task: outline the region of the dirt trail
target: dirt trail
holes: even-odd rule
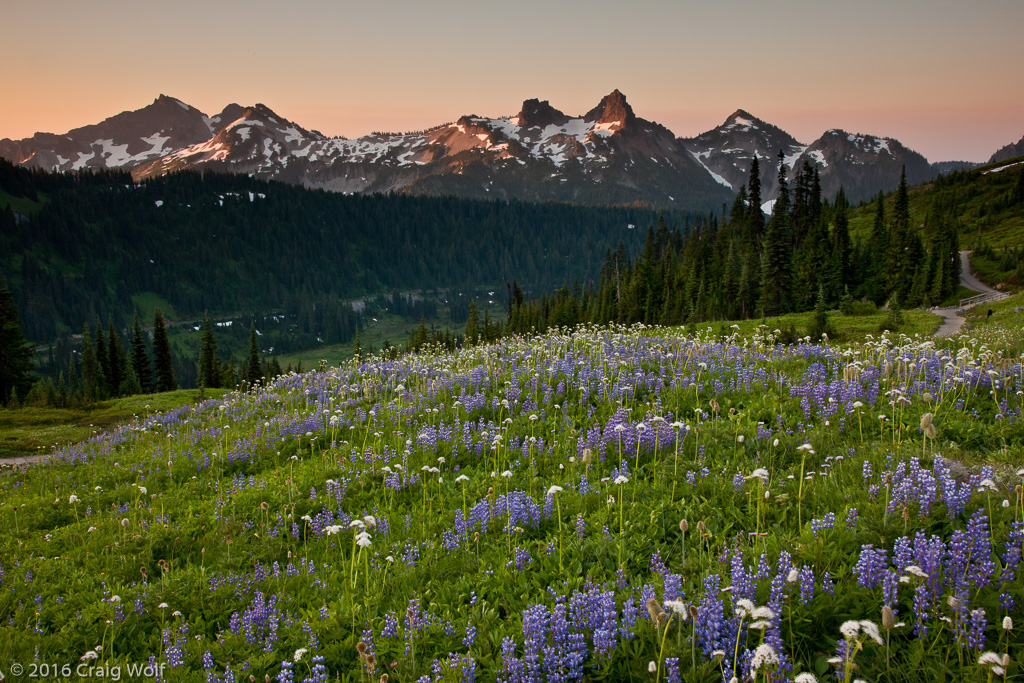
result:
[[[959,307],[932,309],[932,312],[944,318],[944,321],[934,336],[939,337],[951,336],[959,333],[966,319],[961,313],[965,312]],[[961,268],[960,283],[969,289],[982,293],[998,293],[997,291],[976,279],[971,273],[969,258],[970,250],[960,250]]]

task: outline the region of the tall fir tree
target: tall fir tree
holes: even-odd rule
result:
[[[916,270],[918,265],[919,247],[915,248],[916,235],[910,232],[909,195],[904,166],[894,198],[892,225],[890,232],[890,247],[888,255],[888,278],[890,285],[899,295],[901,302],[915,304],[911,296],[911,290],[914,284]]]
[[[97,323],[94,340],[96,354],[102,370],[103,379],[103,392],[106,397],[112,396],[113,392],[110,388],[110,379],[111,375],[110,362],[110,356],[103,331],[99,322]]]
[[[259,353],[259,349],[254,321],[250,326],[250,340],[248,361],[245,368],[245,379],[250,385],[254,385],[260,382],[263,378],[263,371]]]
[[[155,391],[162,392],[177,390],[178,386],[173,367],[172,353],[165,325],[164,317],[161,310],[157,308],[154,313],[153,346],[155,373]]]
[[[203,333],[201,345],[198,371],[200,386],[207,388],[218,388],[220,384],[219,372],[220,368],[216,353],[216,341],[208,311],[204,311]]]
[[[884,199],[884,193],[879,192],[876,202],[876,208],[872,231],[868,277],[870,283],[871,295],[876,304],[881,304],[890,296],[892,289],[892,284],[889,266],[891,240],[886,218]]]
[[[747,232],[746,239],[759,247],[762,239],[765,226],[764,214],[761,208],[762,204],[759,163],[756,151],[752,160],[747,192],[750,210],[747,216]]]
[[[842,186],[837,194],[832,213],[832,229],[829,237],[828,252],[824,262],[824,272],[822,280],[825,290],[826,302],[833,303],[838,302],[846,290],[850,271],[851,247],[848,225],[848,206]]]
[[[127,395],[128,390],[128,373],[129,365],[126,351],[115,329],[112,317],[108,317],[107,344],[109,374],[107,378],[108,391],[111,396]]]
[[[88,403],[99,401],[106,397],[106,381],[90,328],[87,323],[83,329],[82,346],[82,397]]]
[[[476,344],[479,338],[479,316],[477,307],[475,301],[471,301],[468,310],[468,315],[464,333],[464,340],[465,344],[470,345]]]
[[[147,350],[143,331],[136,310],[133,323],[133,336],[131,344],[131,364],[141,392],[149,394],[152,390],[152,375],[149,356]]]
[[[11,292],[5,287],[4,282],[0,279],[0,405],[9,405],[13,396],[20,401],[26,397],[33,383],[31,374],[34,348],[24,337],[21,327],[18,310]]]
[[[792,241],[790,229],[789,194],[786,176],[787,168],[784,159],[784,153],[780,149],[779,156],[779,193],[772,210],[772,215],[765,231],[764,248],[762,261],[761,302],[762,316],[775,316],[788,312],[792,277]]]

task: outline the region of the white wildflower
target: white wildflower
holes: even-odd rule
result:
[[[867,635],[879,645],[884,644],[880,634],[878,626],[874,622],[867,620],[861,620],[860,625],[863,633]]]
[[[840,628],[840,631],[847,640],[853,640],[860,634],[860,623],[857,621],[851,620],[843,623]]]
[[[755,611],[755,605],[748,599],[742,598],[736,601],[736,616],[740,616],[742,617],[749,616]]]
[[[744,479],[759,479],[761,482],[765,482],[769,479],[770,475],[767,469],[763,468],[757,468],[749,475]]]
[[[751,663],[751,668],[758,670],[767,666],[775,666],[779,664],[779,659],[777,654],[772,646],[766,643],[763,643],[756,648]]]

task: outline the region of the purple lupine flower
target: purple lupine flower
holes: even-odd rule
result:
[[[867,588],[873,588],[879,585],[883,578],[888,563],[886,549],[875,549],[872,544],[862,546],[861,554],[853,569],[858,578],[858,585]]]
[[[808,566],[803,566],[799,572],[798,579],[800,586],[800,596],[801,604],[808,605],[812,600],[814,595],[815,579],[813,569]]]
[[[859,518],[859,514],[857,508],[853,506],[848,512],[846,520],[845,526],[847,530],[852,530],[856,528]]]
[[[988,623],[984,609],[979,608],[971,611],[969,617],[969,626],[967,630],[967,646],[978,651],[984,649],[985,643],[985,630]]]
[[[816,537],[818,536],[818,532],[834,528],[835,518],[834,512],[829,512],[821,519],[812,519],[811,524],[812,533]]]
[[[679,664],[679,659],[674,657],[670,658],[666,658],[665,663],[666,679],[667,683],[681,683]]]

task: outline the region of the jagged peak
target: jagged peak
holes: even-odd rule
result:
[[[623,126],[632,121],[635,117],[632,109],[624,96],[617,88],[608,95],[604,97],[598,105],[584,116],[584,120],[604,124],[618,123]]]
[[[534,98],[525,100],[520,111],[512,120],[516,124],[525,128],[544,127],[551,125],[564,125],[569,119],[564,113],[551,106],[547,100],[542,101]]]
[[[741,120],[745,120],[751,122],[757,122],[761,120],[741,108],[736,110],[728,116],[724,123],[726,125],[736,123]]]

